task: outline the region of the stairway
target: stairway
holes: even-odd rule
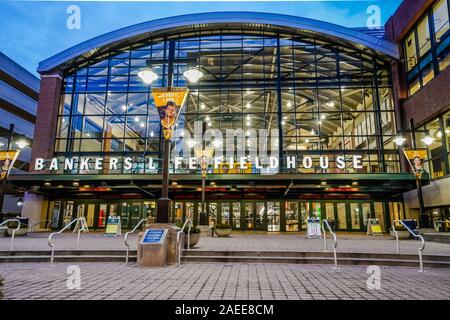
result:
[[[55,251],[54,260],[56,262],[120,262],[125,263],[126,250],[60,250]],[[0,251],[0,263],[11,263],[34,262],[50,262],[51,251]],[[129,262],[136,262],[137,250],[130,250]]]
[[[334,264],[333,252],[313,252],[275,251],[213,251],[183,250],[182,259],[182,263],[280,263],[284,264],[288,263],[299,264]],[[351,253],[338,253],[337,252],[338,265],[367,265],[419,267],[419,255],[403,254]],[[450,268],[450,256],[440,255],[423,255],[424,266],[435,268]]]

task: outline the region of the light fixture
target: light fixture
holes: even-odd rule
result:
[[[139,120],[139,117],[136,117],[134,118],[135,122],[139,122],[140,118]]]
[[[429,146],[433,143],[435,139],[432,137],[428,135],[423,139],[421,140],[423,141],[425,145]]]
[[[20,207],[22,207],[24,203],[23,199],[22,198],[21,196],[17,202],[17,206]]]
[[[335,104],[334,102],[329,102],[327,105],[332,108],[336,105]]]
[[[205,107],[206,107],[204,103],[201,103],[200,105],[200,109],[205,109]]]
[[[179,185],[178,184],[178,182],[176,181],[172,181],[172,185],[175,186]]]
[[[310,134],[313,135],[315,135],[315,130],[313,129],[312,128]]]
[[[283,120],[282,123],[282,125],[285,125],[286,123],[287,122]]]
[[[208,122],[207,126],[208,124],[208,127],[210,127],[212,126],[211,122]]]
[[[248,120],[246,123],[247,126],[250,126],[251,124]]]
[[[439,139],[442,138],[442,132],[440,130],[437,132],[437,136]]]
[[[288,102],[287,105],[288,108],[292,107],[292,103],[290,102]]]
[[[123,111],[126,111],[127,110],[127,106],[126,105],[122,105],[122,107],[121,107]]]
[[[246,106],[247,109],[250,109],[251,108],[251,104],[249,103],[247,103]]]
[[[26,147],[27,145],[28,147],[28,142],[25,141],[25,140],[21,140],[17,142],[16,143],[20,150],[21,149],[22,149]]]
[[[222,143],[222,141],[218,139],[215,139],[213,142],[214,147],[216,147],[216,148],[220,146]]]
[[[153,137],[154,137],[154,133],[155,132],[151,131],[150,136]]]
[[[398,145],[396,146],[401,146],[405,143],[406,139],[402,136],[397,136],[394,140],[394,142]]]
[[[321,117],[322,120],[326,119],[326,115],[324,114],[322,114]]]
[[[75,181],[74,180],[73,185],[74,187],[78,187],[79,186],[79,182]]]
[[[309,143],[309,139],[305,139],[305,143]]]
[[[142,123],[140,123],[140,127],[143,128],[145,127],[145,125],[142,121]]]
[[[138,73],[138,77],[141,78],[144,83],[149,84],[158,79],[158,75],[150,68],[146,68],[144,69]]]
[[[200,71],[198,67],[192,67],[194,68],[190,68],[183,73],[183,75],[189,82],[194,83],[198,82],[198,80],[202,78],[204,74]]]
[[[50,187],[51,186],[51,182],[45,182],[44,185],[46,187]]]

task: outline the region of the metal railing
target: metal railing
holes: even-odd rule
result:
[[[189,222],[189,226],[187,236],[187,250],[190,250],[190,234],[192,226],[192,220],[188,218],[183,225],[180,231],[178,231],[177,236],[177,248],[178,252],[177,261],[177,266],[180,266],[181,264],[181,251],[180,236],[183,231],[184,233],[185,228]]]
[[[17,228],[15,229],[13,229],[11,237],[10,251],[14,250],[13,249],[13,246],[15,234],[15,232],[19,231],[21,225],[20,220],[16,219],[12,218],[14,219],[8,219],[1,223],[0,222],[0,226],[7,224],[9,222],[14,221],[18,223]]]
[[[422,251],[424,250],[425,246],[425,240],[422,235],[415,234],[402,220],[393,220],[391,228],[394,233],[396,238],[397,254],[400,254],[400,246],[398,236],[398,232],[395,228],[395,223],[399,223],[408,230],[408,232],[416,238],[420,239],[422,244],[421,245],[418,249],[419,258],[420,268],[419,272],[423,272],[423,266]]]
[[[129,255],[129,250],[130,246],[127,240],[128,239],[128,235],[134,233],[137,229],[142,223],[147,221],[147,219],[141,219],[132,230],[126,233],[124,237],[124,243],[127,248],[126,251],[126,265],[128,265]]]
[[[329,224],[328,220],[324,219],[323,221],[322,219],[322,227],[324,243],[324,252],[328,252],[327,249],[327,244],[326,235],[325,224],[333,237],[334,241],[333,251],[334,257],[334,269],[336,269],[338,268],[337,259],[337,250],[336,252],[337,246],[337,237],[335,233],[331,228]]]
[[[34,231],[34,227],[41,224],[43,222],[47,222],[46,225],[46,229],[48,229],[49,222],[51,222],[51,220],[47,220],[49,219],[45,220],[40,220],[37,222],[33,220],[32,222],[29,226],[29,232],[33,232]]]
[[[48,238],[48,243],[51,248],[51,258],[50,263],[51,261],[51,266],[53,266],[54,257],[55,245],[52,241],[52,239],[54,235],[58,235],[62,233],[75,223],[80,223],[81,225],[82,226],[78,228],[77,243],[77,250],[79,250],[80,238],[80,233],[85,230],[85,226],[84,221],[86,221],[82,218],[76,218],[68,224],[62,229],[60,231],[51,233]]]

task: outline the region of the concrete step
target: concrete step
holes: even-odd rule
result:
[[[125,255],[121,256],[115,255],[111,256],[105,255],[68,255],[64,256],[54,256],[54,262],[114,262],[125,263]],[[51,256],[49,255],[21,255],[17,256],[11,255],[13,256],[0,256],[0,263],[16,263],[35,262],[33,263],[42,262],[50,262]],[[129,262],[136,262],[136,255],[129,255]]]
[[[192,256],[183,256],[181,260],[184,263],[269,263],[292,264],[334,264],[334,259],[331,257],[284,257],[254,256],[196,256],[190,255]],[[382,259],[356,258],[343,258],[338,256],[338,265],[368,265],[391,266],[419,267],[419,261],[417,255],[415,260]],[[424,261],[424,267],[437,268],[450,268],[450,261]]]
[[[450,234],[449,232],[443,233],[445,232],[439,233],[434,232],[432,233],[424,233],[423,236],[425,240],[426,241],[444,243],[450,243]]]
[[[106,256],[126,256],[126,250],[87,250],[81,249],[83,250],[55,250],[55,256],[83,256],[88,255],[101,256],[105,255]],[[51,250],[34,250],[36,251],[28,250],[22,250],[14,251],[4,250],[0,252],[0,257],[9,256],[51,256]],[[138,254],[136,250],[130,250],[129,253],[130,255],[134,255]]]
[[[333,251],[325,252],[307,252],[285,251],[223,251],[225,250],[217,251],[203,251],[193,249],[195,250],[183,250],[182,255],[185,257],[203,257],[201,256],[210,257],[233,257],[280,258],[333,258]],[[338,258],[347,259],[376,259],[399,260],[418,260],[418,254],[407,254],[385,253],[359,253],[337,252]],[[423,254],[423,261],[438,261],[450,263],[450,255],[429,255]]]

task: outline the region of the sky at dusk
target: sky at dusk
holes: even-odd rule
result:
[[[341,1],[240,1],[129,1],[10,1],[0,0],[0,51],[14,60],[31,72],[35,74],[39,62],[63,50],[94,37],[123,27],[150,20],[171,16],[193,13],[221,11],[243,11],[264,12],[286,14],[321,20],[349,27],[364,27],[368,18],[367,8],[372,5],[378,5],[381,10],[381,20],[383,25],[400,5],[401,0]],[[81,30],[69,30],[65,23],[70,15],[65,12],[70,5],[78,5],[81,10]]]

